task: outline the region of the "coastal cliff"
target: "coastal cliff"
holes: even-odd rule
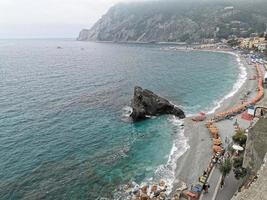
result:
[[[147,118],[147,116],[152,116],[164,114],[172,114],[179,117],[180,118],[185,118],[185,116],[184,112],[173,104],[172,104],[167,100],[155,94],[151,91],[149,90],[143,89],[140,87],[135,87],[134,92],[134,96],[132,101],[132,105],[131,105],[133,110],[130,116],[131,116],[134,121],[142,120]]]
[[[242,199],[251,200],[257,200],[266,199],[261,197],[266,197],[267,193],[267,136],[267,119],[261,118],[256,124],[250,131],[248,135],[248,141],[247,139],[246,149],[244,157],[243,165],[249,172],[247,179],[246,183],[250,183],[251,176],[255,178],[248,189],[242,189],[236,196],[231,199],[234,200],[244,200]],[[244,188],[248,188],[248,184],[244,184]]]
[[[129,42],[184,42],[189,43],[198,42],[202,42],[206,39],[217,38],[228,38],[228,36],[247,37],[256,32],[263,33],[266,27],[267,15],[266,11],[267,7],[267,2],[263,0],[256,0],[252,2],[247,0],[231,1],[226,0],[218,1],[210,1],[206,0],[198,1],[194,0],[168,1],[152,1],[132,3],[121,3],[114,6],[104,15],[95,24],[91,29],[83,29],[80,33],[77,39],[83,41],[87,40],[94,41]]]
[[[264,159],[263,164],[260,169],[257,173],[257,178],[252,184],[249,189],[242,190],[242,191],[232,198],[232,200],[262,200],[266,199],[267,193],[267,154],[266,154]]]

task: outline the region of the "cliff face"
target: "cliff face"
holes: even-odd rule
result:
[[[257,173],[258,179],[253,183],[252,184],[249,189],[246,189],[239,193],[234,197],[233,196],[232,200],[265,200],[267,195],[267,153],[264,160],[264,163],[261,168]]]
[[[81,31],[78,40],[106,41],[121,42],[127,42],[131,41],[140,42],[199,42],[205,38],[212,38],[216,37],[221,38],[227,37],[234,34],[238,36],[243,35],[248,35],[253,32],[263,32],[265,28],[265,24],[267,20],[267,12],[263,10],[267,7],[267,3],[263,0],[253,1],[253,4],[247,2],[236,4],[231,1],[224,0],[220,1],[198,1],[194,0],[182,1],[168,1],[164,1],[146,2],[138,3],[118,4],[113,7],[89,30],[85,29]]]
[[[251,129],[249,134],[248,135],[245,154],[244,159],[243,166],[246,168],[256,172],[260,167],[262,164],[265,155],[267,151],[267,119],[260,119],[255,126]]]
[[[90,39],[89,36],[89,30],[88,29],[84,29],[80,31],[78,38],[78,40],[83,41],[89,40]]]
[[[244,157],[243,166],[249,170],[251,175],[257,174],[257,178],[251,185],[248,189],[244,189],[240,192],[236,196],[231,199],[234,200],[257,200],[266,199],[267,193],[267,136],[267,119],[261,118],[256,124],[249,132],[246,147],[246,149]]]

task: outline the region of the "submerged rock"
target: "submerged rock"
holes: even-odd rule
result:
[[[185,118],[185,115],[183,111],[173,104],[171,103],[167,100],[153,93],[152,91],[145,89],[136,86],[134,90],[134,97],[131,104],[132,108],[131,118],[135,121],[146,119],[148,116],[152,116],[166,114],[172,114],[180,118]]]

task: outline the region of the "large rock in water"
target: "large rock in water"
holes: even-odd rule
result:
[[[134,92],[134,97],[131,104],[133,111],[130,116],[131,116],[134,121],[142,120],[143,119],[147,118],[147,116],[152,116],[166,114],[172,114],[179,117],[180,118],[185,118],[185,115],[183,111],[167,100],[155,94],[151,91],[146,89],[142,89],[141,87],[135,87]]]

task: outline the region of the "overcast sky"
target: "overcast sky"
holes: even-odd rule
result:
[[[56,37],[76,37],[82,28],[88,28],[94,24],[111,6],[119,2],[139,1],[141,0],[0,0],[0,38],[33,38]]]

